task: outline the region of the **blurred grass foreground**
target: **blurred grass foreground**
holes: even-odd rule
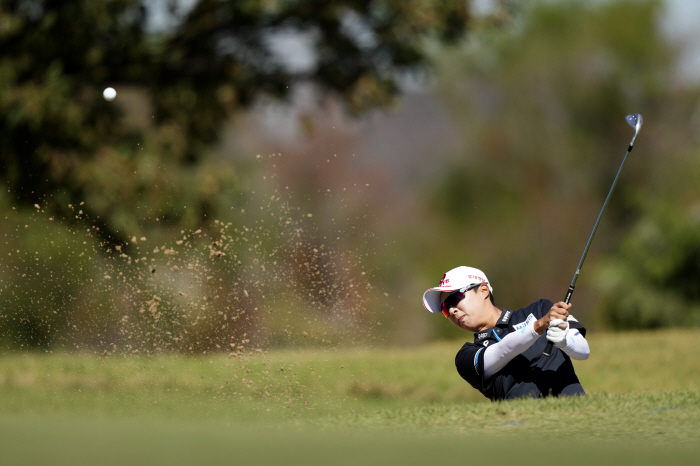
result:
[[[700,413],[700,336],[697,331],[669,331],[591,335],[590,342],[593,349],[591,360],[575,363],[587,397],[490,403],[458,377],[452,362],[459,343],[445,342],[412,349],[282,350],[233,356],[119,355],[20,353],[0,357],[0,443],[4,458],[47,458],[58,453],[54,460],[96,458],[101,456],[151,458],[158,464],[185,464],[194,451],[206,459],[221,458],[234,451],[245,457],[258,454],[267,460],[321,461],[328,455],[360,449],[348,457],[377,464],[386,461],[397,465],[403,458],[430,453],[454,461],[473,451],[475,440],[492,447],[506,440],[514,448],[502,450],[509,457],[547,445],[542,432],[554,432],[577,452],[574,464],[585,464],[603,456],[605,464],[614,464],[612,459],[638,457],[641,464],[651,464],[664,454],[685,464],[698,452]],[[22,450],[30,438],[45,446],[47,450]],[[265,447],[270,438],[281,440]]]

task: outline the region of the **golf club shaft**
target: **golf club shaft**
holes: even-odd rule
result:
[[[589,238],[577,268],[567,292],[564,302],[569,305],[575,286],[575,285],[586,257],[592,241],[600,222],[602,215],[605,210],[611,195],[614,189],[626,160],[634,145],[631,142],[611,187]],[[542,355],[550,356],[553,348],[553,343],[549,340]]]

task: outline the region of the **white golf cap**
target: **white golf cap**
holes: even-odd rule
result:
[[[472,267],[460,266],[447,272],[442,278],[438,287],[427,289],[423,296],[423,303],[425,308],[432,313],[440,313],[442,302],[440,298],[441,293],[447,291],[455,291],[473,284],[486,283],[493,294],[493,290],[486,276],[481,270]]]

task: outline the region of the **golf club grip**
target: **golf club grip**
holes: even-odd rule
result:
[[[543,355],[547,357],[551,356],[551,354],[553,350],[553,343],[550,341],[548,341],[545,350],[543,351]]]
[[[551,356],[551,354],[553,350],[553,343],[550,341],[548,341],[545,350],[543,351],[543,355],[547,357]],[[574,290],[574,285],[570,285],[565,299],[565,303],[568,304],[570,303],[570,300]]]

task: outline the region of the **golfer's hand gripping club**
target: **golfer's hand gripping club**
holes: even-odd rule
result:
[[[565,303],[569,305],[575,286],[575,284],[590,246],[599,224],[601,218],[604,212],[628,155],[632,150],[634,142],[643,123],[643,119],[641,114],[636,113],[625,116],[625,121],[636,130],[624,158],[611,187],[600,212],[582,256],[566,295]],[[544,356],[550,356],[553,349],[553,343],[549,340],[543,353]]]
[[[551,356],[554,344],[552,341],[548,340],[545,350],[543,351],[543,355],[548,357]],[[572,281],[572,284],[570,285],[566,295],[565,300],[564,299],[565,304],[570,304],[570,300],[574,290],[575,285]],[[578,273],[578,269],[574,278],[574,282],[576,280]]]

